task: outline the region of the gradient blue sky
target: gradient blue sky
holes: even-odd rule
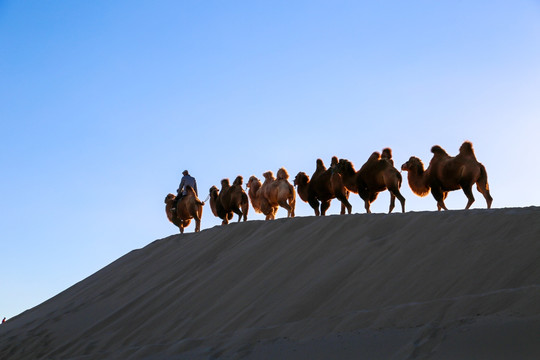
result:
[[[358,168],[372,152],[391,146],[397,167],[414,154],[429,163],[431,145],[438,144],[454,155],[464,140],[472,140],[478,158],[487,168],[495,207],[520,207],[540,204],[540,194],[535,186],[540,173],[536,154],[540,125],[540,1],[506,1],[146,1],[124,1],[0,1],[0,117],[1,205],[0,317],[11,317],[48,299],[130,251],[178,231],[165,217],[163,200],[166,194],[175,191],[184,168],[197,178],[201,200],[224,177],[257,175],[260,179],[263,172],[285,166],[293,177],[299,170],[312,174],[319,156],[328,164],[332,155],[352,160]],[[413,196],[406,180],[402,187],[409,211],[436,211],[435,200]],[[467,202],[462,192],[452,192],[446,202],[450,209],[462,209]],[[386,192],[371,206],[374,212],[387,212],[389,197]],[[220,224],[205,205],[202,229]],[[312,216],[311,207],[298,200],[297,216]],[[353,194],[353,212],[364,213],[362,202]],[[475,208],[485,208],[485,200],[475,190]],[[337,215],[340,206],[335,202],[328,213]],[[249,219],[263,219],[251,210]]]

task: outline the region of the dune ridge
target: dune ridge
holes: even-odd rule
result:
[[[394,214],[361,214],[320,217],[301,217],[268,221],[248,221],[160,239],[131,252],[56,296],[0,326],[0,359],[102,359],[106,358],[153,359],[183,358],[310,359],[410,359],[537,358],[540,354],[540,253],[540,207]]]

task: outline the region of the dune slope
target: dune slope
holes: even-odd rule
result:
[[[523,208],[394,214],[365,214],[256,221],[211,228],[198,233],[171,236],[129,253],[96,273],[40,305],[21,314],[0,327],[0,359],[167,359],[171,358],[322,359],[469,359],[539,358],[540,349],[540,207]]]

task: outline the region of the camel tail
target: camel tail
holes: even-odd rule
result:
[[[480,191],[480,184],[485,184],[485,190],[490,191],[487,176],[487,172],[485,168],[481,163],[480,166],[480,178],[478,182],[477,181],[477,185]]]
[[[296,192],[294,186],[289,186],[289,204],[294,204],[296,200]]]
[[[434,154],[448,155],[446,151],[441,147],[439,145],[435,145],[431,148],[431,152]]]

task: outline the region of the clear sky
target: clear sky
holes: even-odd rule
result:
[[[13,317],[62,291],[125,254],[178,231],[165,217],[163,198],[176,190],[184,168],[197,178],[200,198],[205,199],[210,187],[226,177],[261,175],[265,171],[286,167],[293,178],[298,171],[314,172],[317,157],[328,165],[332,155],[349,159],[359,168],[372,152],[391,146],[397,168],[413,154],[429,163],[431,146],[437,144],[456,155],[463,140],[472,140],[478,159],[486,166],[495,208],[540,205],[539,163],[536,155],[540,125],[540,2],[531,0],[397,1],[16,1],[0,1],[0,214],[0,317]],[[436,211],[435,200],[413,195],[405,179],[402,189],[408,211]],[[450,193],[446,203],[450,209],[462,209],[467,201],[462,191]],[[389,196],[384,192],[371,207],[374,212],[387,212]],[[206,205],[203,214],[202,229],[220,224]],[[298,198],[297,216],[312,216],[312,209]],[[365,213],[361,201],[353,194],[353,213]],[[475,190],[475,208],[485,208],[484,198]],[[339,214],[339,205],[335,200],[328,213]],[[250,209],[249,219],[263,219]]]

